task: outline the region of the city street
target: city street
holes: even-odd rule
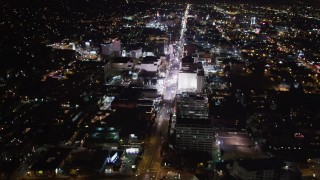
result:
[[[169,167],[161,166],[162,157],[160,155],[162,141],[163,142],[167,140],[168,130],[169,125],[170,113],[172,113],[173,109],[175,95],[177,91],[177,80],[179,69],[169,67],[169,72],[164,81],[163,98],[162,104],[157,116],[156,121],[153,127],[149,142],[146,147],[144,154],[137,171],[136,175],[137,179],[160,179],[169,176],[173,176],[177,178],[181,178],[181,176],[185,176],[184,179],[191,179],[192,175],[186,172],[180,174],[172,171]],[[187,17],[189,12],[190,4],[188,4],[186,8],[184,16],[182,18],[182,27],[180,37],[179,47],[178,48],[179,52],[175,53],[176,57],[171,54],[172,59],[169,60],[173,67],[179,63],[174,60],[181,57],[178,57],[183,54],[184,33],[186,30]]]
[[[143,155],[137,171],[136,173],[137,179],[161,179],[161,177],[166,176],[169,170],[161,168],[161,164],[162,158],[160,155],[161,147],[162,142],[167,139],[170,114],[172,111],[173,104],[173,100],[175,93],[175,89],[176,83],[172,83],[170,80],[171,83],[167,83],[166,84],[164,91],[162,104],[153,127],[151,135],[147,144],[146,149]],[[171,70],[172,76],[176,76],[178,70]],[[166,83],[170,78],[170,76],[166,78]]]

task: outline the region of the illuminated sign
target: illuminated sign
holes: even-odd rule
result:
[[[139,148],[127,148],[126,151],[127,154],[134,154],[139,153]]]
[[[117,151],[110,159],[110,161],[114,163],[116,160],[118,156],[118,155]]]

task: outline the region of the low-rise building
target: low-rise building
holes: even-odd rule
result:
[[[255,180],[259,179],[264,180],[283,179],[281,180],[290,179],[297,179],[301,178],[301,175],[296,168],[289,164],[286,164],[283,160],[271,158],[272,159],[253,159],[239,160],[235,160],[232,166],[231,170],[231,174],[232,174],[240,179],[247,180]]]
[[[194,63],[194,61],[192,57],[188,56],[184,58],[183,58],[181,63],[180,70],[178,76],[178,92],[195,92],[202,93],[205,86],[205,78],[202,64],[201,62],[197,63]]]
[[[119,143],[119,130],[113,127],[112,127],[101,126],[94,128],[88,138],[85,143],[85,146],[92,148],[97,148],[110,149],[114,149],[112,150],[118,149]]]
[[[50,149],[35,163],[31,166],[27,173],[28,176],[37,177],[52,177],[58,175],[61,170],[61,168],[65,162],[65,160],[68,156],[70,154],[71,150],[70,148],[62,148],[57,147]]]

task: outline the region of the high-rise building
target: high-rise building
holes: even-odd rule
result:
[[[176,147],[180,149],[190,150],[191,151],[212,152],[214,139],[214,132],[213,127],[212,120],[209,116],[209,109],[208,100],[205,94],[187,93],[183,93],[181,94],[177,94],[176,107],[176,125],[175,123],[176,131]]]

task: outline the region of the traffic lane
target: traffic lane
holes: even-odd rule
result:
[[[161,162],[160,152],[161,148],[161,144],[163,141],[163,137],[166,133],[165,134],[167,127],[168,129],[168,124],[169,114],[167,110],[170,109],[167,107],[171,105],[168,101],[164,101],[164,102],[160,108],[159,112],[156,119],[156,123],[153,126],[153,127],[150,138],[149,137],[149,142],[146,147],[144,154],[142,156],[142,160],[140,164],[138,169],[137,174],[144,173],[148,171],[153,168],[154,168],[155,164],[160,164]]]
[[[180,179],[192,179],[193,178],[193,174],[189,172],[184,170],[180,170],[178,171],[174,169],[170,168],[165,168],[167,169],[161,168],[160,167],[157,171],[155,168],[155,170],[141,174],[138,176],[136,176],[136,180],[147,180],[145,179],[152,180],[168,179]]]
[[[162,175],[163,177],[163,172],[162,174],[161,169],[159,169],[157,170],[151,171],[141,174],[138,176],[136,176],[136,180],[157,180],[161,179]]]
[[[160,146],[159,145],[156,138],[154,133],[153,135],[151,135],[149,142],[147,145],[143,155],[142,156],[142,161],[140,163],[139,167],[137,171],[137,174],[146,172],[150,167],[151,162],[154,158],[153,157],[157,148],[156,146]]]

